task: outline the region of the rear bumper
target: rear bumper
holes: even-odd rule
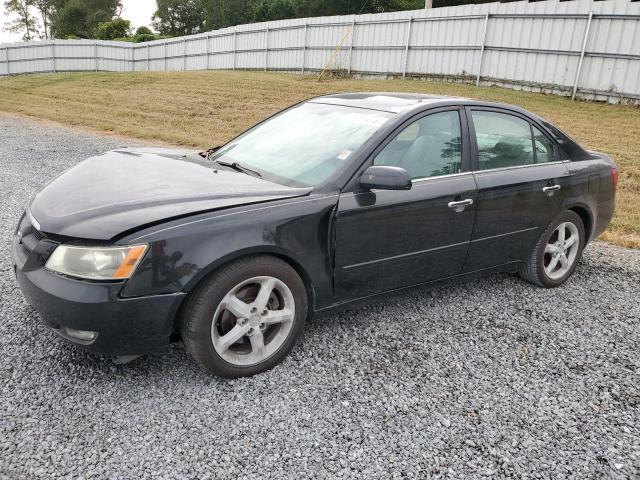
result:
[[[27,257],[38,253],[26,253],[19,242],[14,239],[12,253],[16,278],[26,299],[38,312],[47,326],[66,340],[84,349],[98,354],[112,356],[146,354],[164,350],[168,345],[174,329],[174,319],[185,293],[134,298],[120,298],[119,293],[124,283],[94,283],[76,280],[51,273],[43,268],[41,263]],[[95,338],[87,340],[73,336],[73,331],[96,332]]]
[[[594,240],[606,230],[612,220],[615,208],[615,198],[613,197],[597,205],[597,210],[590,240]]]

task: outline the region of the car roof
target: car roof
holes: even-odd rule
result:
[[[516,105],[496,102],[486,101],[471,98],[440,95],[397,92],[362,92],[358,93],[340,93],[316,97],[309,100],[307,102],[374,110],[397,114],[410,115],[414,112],[436,107],[463,105],[474,107],[486,107],[503,109],[519,113],[538,121],[545,121],[539,116]]]
[[[309,102],[376,110],[394,113],[399,113],[437,103],[459,103],[471,100],[464,98],[438,95],[411,93],[379,92],[363,92],[361,93],[341,93],[322,96],[311,99]]]
[[[359,93],[341,93],[315,97],[306,102],[382,111],[397,114],[404,118],[410,117],[416,112],[432,108],[460,105],[475,107],[487,107],[516,112],[544,126],[548,133],[562,146],[571,159],[586,158],[589,154],[572,139],[554,126],[536,114],[515,105],[461,97],[427,94],[395,92],[361,92]]]

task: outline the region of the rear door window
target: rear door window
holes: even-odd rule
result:
[[[481,111],[473,110],[472,117],[477,141],[479,169],[483,170],[508,167],[535,164],[531,128],[529,122],[513,115],[490,111]]]

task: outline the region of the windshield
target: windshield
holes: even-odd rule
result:
[[[317,185],[328,179],[335,171],[349,159],[351,155],[377,131],[383,123],[394,115],[390,113],[349,107],[312,103],[305,103],[282,113],[257,126],[231,142],[210,157],[214,160],[232,164],[237,162],[240,166],[245,167],[274,178],[278,183],[309,186]]]

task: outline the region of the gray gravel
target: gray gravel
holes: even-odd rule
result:
[[[538,290],[513,276],[500,275],[447,287],[416,290],[366,307],[313,320],[286,363],[255,378],[230,381],[211,377],[192,362],[178,343],[165,355],[144,358],[122,367],[59,342],[24,301],[13,277],[9,254],[11,232],[26,202],[49,178],[84,158],[127,142],[0,116],[0,477],[13,478],[330,478],[341,477],[378,478],[405,477],[466,479],[485,478],[638,478],[640,474],[640,301],[640,253],[599,243],[590,245],[574,277],[562,289]]]

